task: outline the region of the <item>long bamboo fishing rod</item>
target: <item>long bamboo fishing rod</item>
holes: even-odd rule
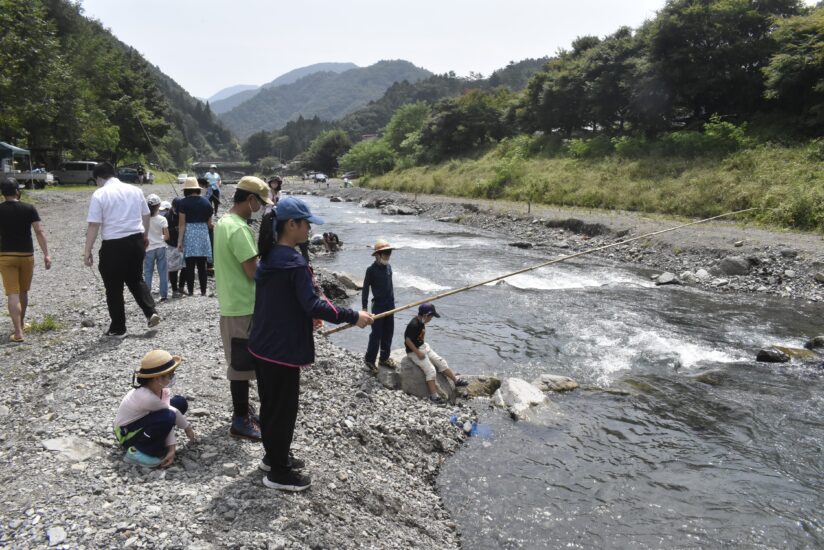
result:
[[[742,210],[730,212],[670,228],[649,233],[628,239],[550,260],[506,274],[430,297],[375,315],[373,319],[378,320],[389,316],[401,311],[415,307],[424,303],[436,301],[474,288],[502,280],[523,273],[561,262],[646,238],[704,223],[717,219],[757,210],[756,207]],[[356,326],[352,324],[345,324],[321,333],[324,337]]]

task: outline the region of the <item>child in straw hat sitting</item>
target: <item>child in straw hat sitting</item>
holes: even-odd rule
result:
[[[114,429],[117,440],[126,449],[125,462],[148,467],[168,466],[174,461],[176,449],[175,426],[183,428],[190,441],[194,441],[196,435],[185,415],[189,405],[183,396],[171,396],[169,389],[174,385],[175,371],[182,361],[181,357],[172,355],[165,350],[152,350],[142,358],[140,369],[133,373],[132,383],[134,388],[128,392],[121,402],[114,423]]]

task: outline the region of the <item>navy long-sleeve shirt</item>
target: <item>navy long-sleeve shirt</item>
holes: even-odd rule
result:
[[[256,300],[248,347],[252,355],[276,365],[291,367],[304,367],[315,361],[312,319],[321,319],[333,323],[355,323],[358,319],[358,312],[347,308],[338,308],[316,294],[312,277],[305,259],[293,248],[277,244],[259,264],[256,274]]]
[[[394,308],[395,304],[392,275],[392,269],[390,265],[383,265],[378,262],[375,262],[367,268],[363,283],[362,298],[362,309],[366,310],[368,305],[370,289],[373,296],[373,312],[387,311]]]

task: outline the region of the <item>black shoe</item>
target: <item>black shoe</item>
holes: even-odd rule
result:
[[[445,403],[444,399],[439,395],[430,395],[429,398],[430,402],[437,405],[441,405]]]
[[[305,466],[305,461],[296,458],[290,453],[288,457],[287,468],[294,470],[302,470]],[[265,455],[261,461],[259,465],[259,470],[266,472],[271,472],[271,462],[268,456],[269,455]]]
[[[115,338],[122,339],[126,337],[126,329],[118,330],[109,329],[103,336],[106,337],[110,337]]]
[[[262,479],[264,486],[271,488],[286,491],[296,492],[303,491],[309,488],[311,484],[311,479],[307,476],[301,474],[294,470],[286,468],[279,468],[270,472]]]
[[[455,385],[457,387],[463,387],[468,386],[469,382],[465,379],[460,377],[456,380]]]

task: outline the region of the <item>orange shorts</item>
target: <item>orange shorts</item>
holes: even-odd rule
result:
[[[6,296],[26,292],[30,289],[33,276],[34,264],[34,255],[22,255],[0,254],[0,271]]]

